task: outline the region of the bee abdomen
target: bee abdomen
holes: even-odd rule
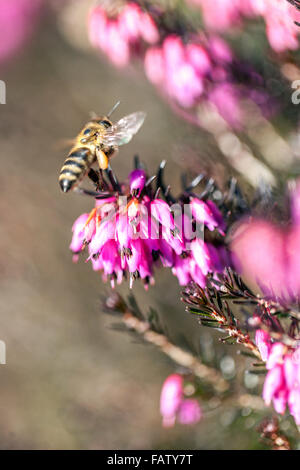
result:
[[[65,192],[69,191],[75,183],[82,179],[92,163],[93,158],[89,149],[87,148],[81,148],[71,152],[65,161],[63,166],[60,172],[59,181],[62,190]]]

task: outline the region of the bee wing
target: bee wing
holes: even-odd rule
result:
[[[141,112],[136,112],[122,118],[116,123],[106,130],[103,136],[103,144],[109,146],[120,146],[128,143],[134,135],[138,132],[144,121],[147,113]]]

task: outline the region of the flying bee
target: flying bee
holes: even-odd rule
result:
[[[60,172],[59,181],[62,191],[66,192],[78,185],[91,168],[94,163],[98,162],[100,170],[105,170],[108,168],[109,160],[121,145],[127,144],[138,131],[142,125],[146,116],[145,112],[136,112],[124,117],[114,124],[109,118],[118,105],[119,101],[113,108],[107,116],[99,117],[94,117],[85,125],[76,138],[73,146]]]

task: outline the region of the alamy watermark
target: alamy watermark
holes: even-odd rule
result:
[[[6,363],[6,343],[2,340],[0,340],[0,365],[5,365]]]
[[[6,83],[2,80],[0,80],[0,104],[6,104]]]
[[[298,80],[294,80],[291,85],[292,88],[296,90],[292,93],[291,100],[294,105],[298,105],[300,102],[300,79]]]

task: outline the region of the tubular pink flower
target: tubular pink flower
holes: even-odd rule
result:
[[[161,239],[160,239],[158,243],[159,256],[163,266],[166,267],[172,267],[174,262],[174,253],[171,246],[165,240]]]
[[[162,49],[159,47],[152,47],[147,50],[145,54],[144,65],[146,75],[149,81],[155,85],[159,85],[162,84],[165,78],[165,63]]]
[[[188,62],[192,65],[196,72],[201,76],[205,76],[212,68],[212,64],[209,56],[207,52],[204,47],[198,44],[191,44],[186,45],[186,53]]]
[[[291,195],[291,209],[293,224],[296,226],[300,226],[300,180],[297,180],[295,188],[292,192]]]
[[[203,201],[196,198],[191,199],[191,209],[193,217],[195,218],[197,222],[202,223],[207,226],[210,232],[219,227],[222,229],[224,228],[224,223],[220,214],[213,202],[207,203]]]
[[[194,282],[196,282],[200,287],[204,288],[206,285],[206,278],[200,267],[198,265],[194,259],[195,258],[191,258],[190,261],[189,266],[190,274]]]
[[[120,33],[126,41],[134,42],[138,39],[140,34],[140,30],[141,16],[142,12],[139,6],[133,3],[129,3],[124,7],[119,16],[118,21]]]
[[[103,246],[101,253],[101,257],[103,264],[103,268],[104,272],[106,275],[110,275],[114,273],[117,262],[118,254],[117,245],[115,241],[113,240],[108,240]]]
[[[130,173],[130,188],[131,194],[135,197],[139,197],[139,196],[141,192],[144,188],[146,181],[146,173],[145,171],[140,169],[136,169]]]
[[[109,240],[113,240],[115,235],[115,219],[111,220],[105,220],[97,227],[96,232],[89,245],[89,251],[91,255],[95,255],[100,253],[103,247]]]
[[[168,71],[176,71],[181,65],[185,59],[185,52],[184,47],[182,41],[179,36],[174,35],[170,35],[164,40],[163,45],[163,51],[166,67]]]
[[[274,394],[273,399],[273,403],[275,411],[280,414],[284,414],[285,410],[286,410],[287,400],[287,392],[285,389],[281,389],[276,393]]]
[[[130,225],[128,220],[127,213],[123,214],[118,214],[116,222],[116,226],[115,235],[121,249],[122,252],[124,249],[129,247],[130,239],[129,229]]]
[[[202,412],[199,404],[197,400],[195,399],[183,399],[179,407],[178,414],[178,421],[182,424],[187,425],[191,425],[195,424],[200,421],[200,420],[202,416]]]
[[[83,214],[77,218],[73,225],[72,230],[73,234],[72,239],[70,246],[70,250],[75,254],[80,252],[82,250],[85,237],[84,230],[85,224],[88,218],[88,214]]]
[[[238,91],[232,84],[224,82],[216,85],[210,93],[209,98],[210,102],[216,107],[219,113],[223,118],[227,122],[234,128],[239,128],[244,119],[243,118],[242,108],[240,104],[240,99],[238,93]]]
[[[283,373],[281,365],[277,365],[271,369],[268,373],[265,379],[263,390],[263,398],[267,406],[268,405],[269,406],[275,394],[279,392],[284,385],[284,380]]]
[[[218,36],[212,36],[209,40],[209,50],[211,54],[214,59],[224,63],[231,63],[233,59],[233,55],[232,51],[227,43],[222,39]]]
[[[263,361],[266,362],[268,359],[271,347],[271,340],[270,336],[266,331],[262,330],[257,330],[255,336],[255,342],[260,352]]]
[[[172,273],[176,276],[177,276],[179,284],[183,286],[187,285],[192,279],[189,269],[190,267],[190,260],[187,258],[183,258],[177,255],[175,259],[174,267],[172,269]]]
[[[204,242],[203,240],[196,239],[191,242],[191,250],[194,258],[197,264],[201,270],[204,276],[206,276],[209,272],[213,271],[213,267],[212,264],[209,250],[207,246]]]
[[[287,277],[287,261],[285,247],[285,238],[282,232],[271,224],[262,220],[258,220],[241,224],[234,235],[231,246],[234,256],[236,268],[246,276],[264,286],[264,290],[280,295],[284,293]]]
[[[106,52],[108,56],[112,63],[118,67],[122,67],[126,66],[129,62],[130,58],[130,49],[128,44],[123,38],[119,29],[117,21],[111,21],[107,27],[107,37],[106,35],[107,47]]]
[[[155,199],[151,202],[150,206],[151,212],[151,216],[155,218],[157,221],[161,223],[164,228],[173,230],[174,228],[174,221],[169,205],[164,201],[160,199]]]
[[[169,72],[169,93],[174,96],[180,105],[185,108],[189,108],[195,105],[197,101],[202,94],[204,90],[203,82],[200,76],[196,72],[193,66],[185,61],[179,64],[175,74],[173,71]]]
[[[151,16],[147,13],[146,12],[142,12],[140,16],[140,18],[139,31],[141,36],[144,40],[146,42],[149,44],[155,44],[159,41],[160,37],[158,29],[154,21]]]
[[[289,408],[291,413],[294,418],[297,425],[299,426],[300,424],[300,389],[299,387],[297,388],[293,388],[289,394],[288,401]]]
[[[160,411],[163,418],[163,427],[170,427],[174,426],[177,412],[182,401],[183,393],[183,379],[181,375],[177,374],[171,374],[165,381],[162,387],[160,399]]]
[[[108,19],[105,11],[102,7],[98,6],[93,9],[90,13],[89,18],[89,37],[91,44],[95,47],[99,47],[103,50],[105,50],[107,44],[105,40],[106,33],[107,31]]]
[[[266,366],[268,370],[272,369],[278,364],[283,364],[283,357],[286,348],[284,344],[277,342],[272,345],[268,358]]]

